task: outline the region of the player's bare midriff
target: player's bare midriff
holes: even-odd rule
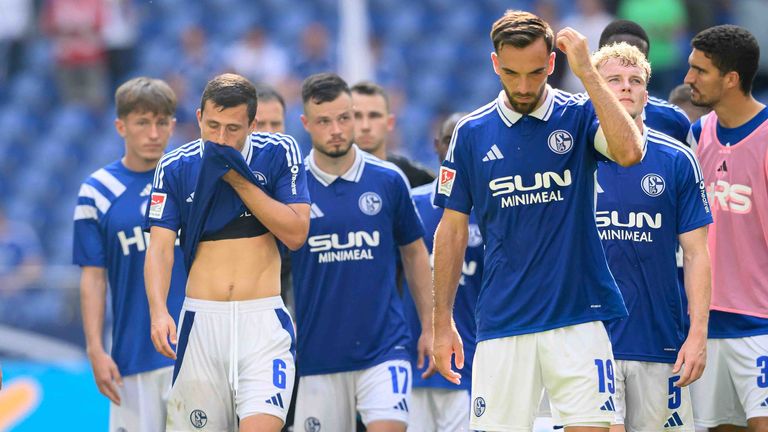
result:
[[[197,253],[187,281],[186,295],[191,298],[215,301],[236,301],[256,299],[280,295],[280,275],[281,261],[274,236],[269,233],[256,237],[199,242]]]

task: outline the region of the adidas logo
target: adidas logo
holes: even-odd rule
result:
[[[267,404],[271,404],[280,407],[281,409],[285,409],[284,405],[283,400],[280,393],[278,393],[274,396],[273,396],[265,401]]]
[[[485,157],[481,160],[484,162],[495,160],[499,160],[504,158],[503,154],[501,153],[496,144],[493,144],[491,148],[487,153]]]
[[[668,419],[663,428],[667,428],[683,426],[683,422],[677,412],[674,412],[672,416]]]
[[[192,192],[188,198],[186,200],[187,203],[192,203],[194,198],[194,194],[196,193]]]
[[[310,209],[310,219],[312,219],[319,218],[324,216],[324,214],[320,209],[315,203],[312,203]]]
[[[615,412],[615,406],[611,395],[605,403],[600,409],[600,410],[605,411],[610,411]]]
[[[718,167],[716,171],[719,172],[726,172],[728,171],[726,162],[725,159],[719,167]]]
[[[760,406],[763,407],[768,407],[768,398],[766,398],[761,404]]]
[[[409,412],[409,409],[405,398],[404,398],[396,405],[393,407],[393,409]]]

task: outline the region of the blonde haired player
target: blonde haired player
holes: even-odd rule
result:
[[[615,397],[613,401],[617,416],[611,431],[694,431],[690,394],[686,386],[700,377],[705,366],[708,310],[710,293],[709,256],[706,242],[708,225],[712,220],[706,196],[702,193],[703,179],[699,165],[690,149],[675,139],[644,125],[642,114],[648,99],[647,87],[651,68],[643,53],[635,47],[623,42],[605,46],[592,55],[593,64],[642,132],[645,139],[645,150],[641,164],[626,168],[610,161],[598,162],[598,195],[596,211],[597,226],[609,266],[623,295],[629,314],[627,319],[608,324],[615,360]],[[685,267],[685,285],[690,307],[691,325],[686,336],[684,303],[679,289],[675,253],[679,244],[683,247]]]

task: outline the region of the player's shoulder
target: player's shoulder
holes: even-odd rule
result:
[[[254,132],[250,136],[249,141],[253,151],[261,153],[266,152],[285,158],[285,160],[289,166],[300,164],[302,159],[299,147],[295,139],[290,135],[280,133]]]
[[[364,172],[369,172],[379,177],[384,177],[392,181],[398,182],[402,181],[410,190],[409,182],[404,172],[398,167],[394,163],[380,159],[364,151],[357,149],[357,151],[361,154],[364,165]]]
[[[203,143],[201,139],[197,139],[181,146],[165,154],[158,163],[157,170],[162,171],[172,170],[178,167],[193,162],[201,161],[203,150]]]
[[[652,96],[649,96],[647,106],[654,110],[665,113],[682,122],[683,121],[686,123],[690,124],[690,120],[684,110],[683,110],[678,106],[670,102],[663,99]]]
[[[672,137],[654,129],[648,128],[647,133],[647,140],[650,151],[652,149],[681,163],[685,166],[690,166],[698,175],[700,171],[694,152],[691,148]]]
[[[126,177],[127,170],[123,165],[120,160],[117,160],[93,172],[82,182],[79,194],[81,196],[87,196],[97,191],[103,196],[109,198],[115,198],[121,195],[126,189]]]
[[[461,118],[457,123],[455,127],[455,131],[459,131],[476,130],[494,122],[498,119],[498,100],[494,98],[494,100],[478,108]]]

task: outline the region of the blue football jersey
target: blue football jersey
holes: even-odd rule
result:
[[[402,301],[396,289],[395,272],[398,248],[420,239],[424,231],[413,204],[405,177],[394,165],[369,155],[354,146],[355,160],[349,172],[337,177],[323,172],[314,164],[312,151],[306,159],[308,189],[312,197],[310,230],[307,241],[298,251],[292,252],[293,285],[296,305],[297,339],[297,368],[300,376],[359,370],[393,359],[408,360],[409,331],[404,316]]]
[[[410,345],[414,387],[425,387],[454,389],[461,388],[467,390],[471,389],[472,366],[476,343],[475,309],[480,290],[483,271],[483,240],[474,215],[470,213],[468,243],[454,306],[453,315],[457,329],[462,339],[465,359],[464,367],[458,371],[461,376],[461,383],[458,387],[438,374],[426,379],[421,378],[422,370],[417,370],[417,342],[422,330],[416,307],[408,289],[404,290],[404,302],[406,315],[413,338]],[[413,199],[424,226],[425,233],[424,240],[430,254],[430,262],[433,261],[433,243],[435,231],[443,213],[443,209],[432,204],[437,181],[412,189]]]
[[[605,158],[595,149],[594,140],[597,129],[596,115],[590,101],[547,87],[546,101],[530,115],[521,115],[506,107],[503,91],[496,100],[463,118],[456,126],[447,158],[442,165],[435,203],[442,207],[467,214],[474,209],[485,245],[483,282],[476,311],[478,341],[536,332],[587,322],[623,318],[627,313],[615,282],[608,268],[595,223],[595,180],[597,161]]]
[[[218,178],[202,179],[208,183],[202,184],[208,197],[195,196],[200,179],[204,152],[209,151],[201,140],[196,140],[180,147],[164,156],[159,163],[155,173],[151,195],[152,200],[147,215],[145,228],[156,226],[183,232],[181,245],[190,267],[194,256],[193,251],[200,236],[218,231],[236,217],[253,217],[235,191]],[[263,133],[253,133],[242,150],[242,155],[247,166],[262,189],[274,199],[286,204],[310,202],[306,186],[306,178],[299,149],[294,139],[288,135]],[[196,206],[194,201],[199,198],[211,200],[215,205]],[[193,226],[201,232],[184,231]]]
[[[131,172],[118,160],[95,172],[81,185],[74,216],[74,236],[73,261],[75,265],[106,268],[112,300],[113,327],[112,332],[112,355],[122,375],[130,375],[173,365],[173,361],[156,352],[150,338],[150,317],[145,288],[143,268],[149,236],[142,231],[143,215],[149,203],[153,172]],[[177,246],[167,302],[168,312],[176,319],[179,315],[184,296],[186,278],[179,248]]]
[[[710,224],[712,220],[700,167],[691,149],[674,139],[650,128],[646,128],[646,152],[640,164],[625,168],[613,162],[600,162],[598,169],[598,192],[596,221],[609,265],[623,296],[629,315],[627,319],[611,322],[608,326],[615,359],[656,362],[674,363],[679,349],[686,337],[685,317],[688,313],[684,308],[678,282],[676,256],[679,235]]]
[[[660,99],[649,95],[648,101],[644,109],[643,116],[644,123],[653,130],[666,134],[681,143],[686,144],[689,130],[691,125],[687,116],[683,110],[675,105],[662,99]]]

